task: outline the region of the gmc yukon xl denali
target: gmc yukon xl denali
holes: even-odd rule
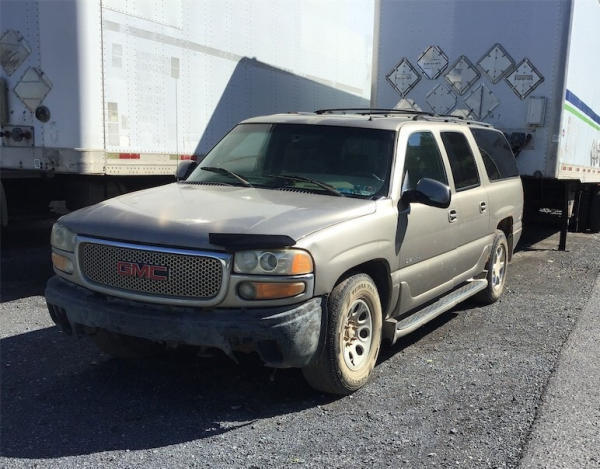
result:
[[[135,356],[182,344],[220,349],[233,358],[235,352],[255,352],[270,367],[300,367],[312,387],[329,393],[348,394],[367,383],[384,339],[392,343],[470,296],[489,304],[502,295],[512,254],[522,230],[523,191],[513,155],[503,133],[485,124],[407,111],[349,109],[274,115],[249,119],[236,126],[199,163],[186,161],[178,168],[178,182],[114,198],[63,216],[53,227],[51,239],[55,276],[49,280],[45,293],[51,317],[64,332],[91,336],[102,350],[116,356]]]

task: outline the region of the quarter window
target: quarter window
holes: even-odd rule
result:
[[[432,133],[428,132],[417,132],[410,135],[408,140],[405,157],[403,189],[414,189],[421,178],[428,178],[436,180],[444,184],[448,184],[446,173],[440,151]]]
[[[480,151],[489,179],[493,181],[519,176],[515,158],[509,145],[505,137],[501,132],[485,129],[471,129],[473,135]]]
[[[475,159],[467,140],[464,134],[459,132],[442,132],[441,135],[448,157],[454,181],[456,191],[466,190],[480,185],[480,181]]]

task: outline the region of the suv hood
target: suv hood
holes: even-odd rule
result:
[[[77,211],[62,217],[60,222],[78,234],[123,241],[201,249],[223,249],[209,243],[209,233],[285,235],[297,240],[311,233],[347,220],[373,213],[376,205],[374,201],[340,197],[288,190],[276,190],[230,186],[214,186],[175,183],[117,197]]]

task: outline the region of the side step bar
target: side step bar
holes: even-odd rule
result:
[[[390,333],[385,335],[389,337],[393,337],[392,344],[399,338],[404,336],[412,332],[441,314],[451,309],[459,303],[465,300],[480,291],[486,288],[488,283],[486,279],[470,280],[466,285],[450,292],[433,303],[422,309],[399,321],[392,319],[386,320],[384,326]],[[388,330],[393,327],[393,332]]]

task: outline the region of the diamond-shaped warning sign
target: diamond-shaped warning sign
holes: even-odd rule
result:
[[[524,58],[516,67],[513,72],[506,77],[506,81],[513,91],[522,99],[526,97],[538,86],[544,81],[544,77],[540,73],[527,58]]]
[[[434,79],[438,77],[448,65],[448,61],[447,57],[441,49],[437,46],[429,46],[420,56],[417,61],[418,65],[429,79]]]
[[[466,56],[462,55],[448,71],[445,75],[446,79],[458,94],[462,95],[480,78],[480,74],[475,67]]]
[[[514,66],[514,60],[498,42],[479,60],[478,64],[480,68],[489,78],[495,85]]]
[[[417,71],[407,59],[403,58],[385,77],[390,84],[401,96],[405,96],[419,81],[420,77]]]
[[[422,111],[421,107],[412,99],[406,98],[402,98],[394,107],[393,109],[405,110],[414,111]]]
[[[472,114],[480,119],[483,119],[489,115],[500,103],[497,97],[484,85],[479,85],[464,101],[467,106],[470,110]]]
[[[456,109],[450,113],[452,114],[450,115],[457,117],[461,119],[472,119],[475,117],[472,113],[470,109]]]
[[[456,105],[457,97],[447,85],[443,84],[439,84],[426,95],[426,101],[434,112],[437,114],[448,114]]]
[[[51,82],[47,79],[42,71],[39,68],[29,67],[21,79],[14,89],[15,93],[30,111],[34,112],[36,108],[40,105],[52,87]]]
[[[13,74],[15,70],[21,66],[21,65],[30,54],[32,50],[19,32],[13,30],[9,30],[4,33],[0,39],[0,64],[5,71],[9,76]]]

